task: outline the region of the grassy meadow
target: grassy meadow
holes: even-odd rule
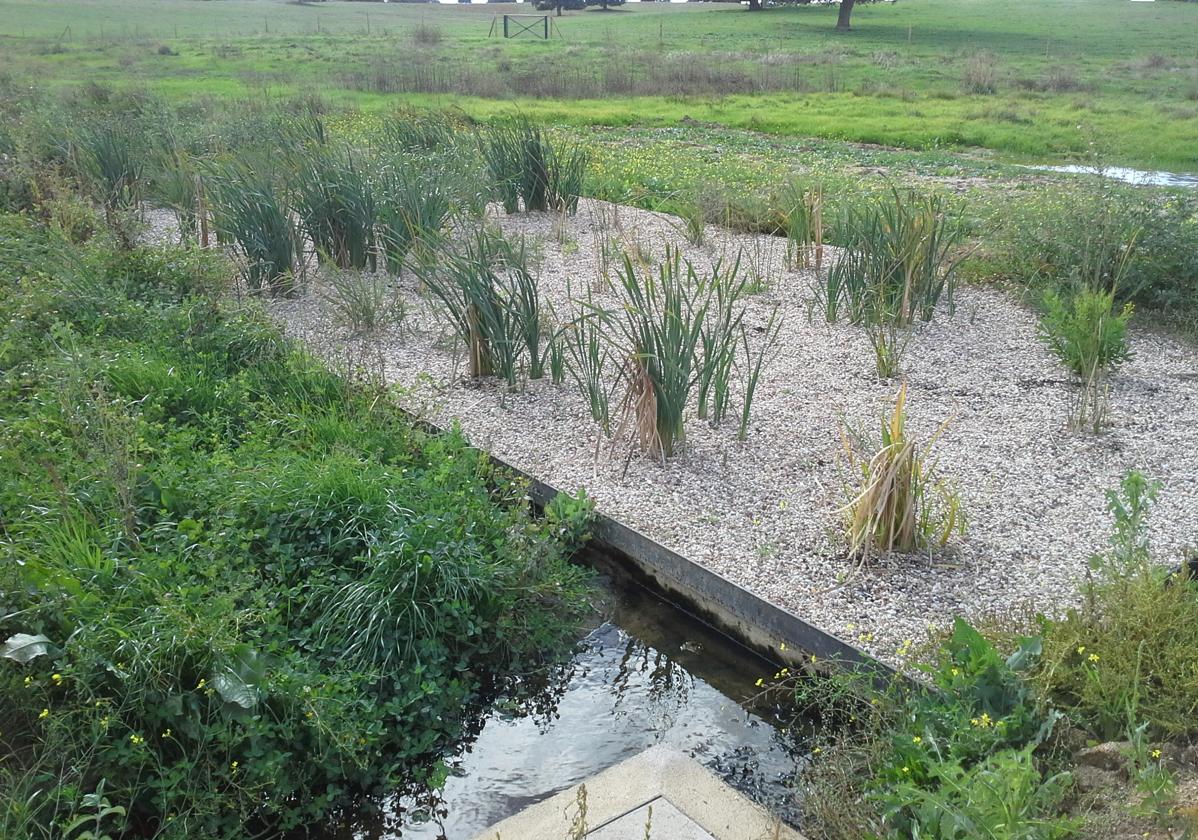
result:
[[[732,4],[631,4],[609,14],[595,10],[565,14],[549,42],[526,38],[507,41],[490,35],[492,20],[499,13],[530,11],[526,6],[348,3],[295,4],[263,0],[223,0],[219,3],[99,0],[83,3],[0,0],[0,42],[11,77],[59,87],[86,82],[142,86],[171,99],[318,96],[339,105],[383,111],[399,103],[458,107],[479,118],[518,108],[536,117],[575,126],[656,127],[701,123],[787,136],[806,136],[924,150],[981,148],[1018,162],[1054,162],[1097,154],[1105,163],[1198,172],[1198,49],[1192,34],[1198,26],[1198,6],[1186,3],[1135,4],[1122,0],[993,0],[925,0],[860,6],[851,33],[835,32],[835,7],[789,7],[751,14]]]

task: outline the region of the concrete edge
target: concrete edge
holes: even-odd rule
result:
[[[615,570],[632,579],[771,662],[790,668],[827,673],[843,669],[869,673],[879,687],[898,679],[905,685],[909,678],[863,651],[680,554],[598,510],[593,524],[593,542],[614,556]],[[561,490],[471,443],[472,447],[486,456],[492,463],[528,482],[530,500],[540,508],[550,503]],[[434,434],[445,434],[448,430],[405,411],[416,425]]]
[[[586,824],[589,831],[594,831],[654,800],[664,798],[717,840],[803,840],[803,836],[730,787],[692,758],[670,747],[657,745],[599,773],[582,783],[586,789]],[[475,836],[476,840],[562,840],[570,835],[571,826],[578,812],[579,785],[574,785],[499,822]]]

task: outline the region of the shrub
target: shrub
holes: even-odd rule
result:
[[[1107,376],[1131,356],[1126,341],[1126,331],[1133,312],[1131,303],[1125,304],[1120,314],[1115,314],[1115,294],[1083,287],[1065,297],[1054,291],[1046,292],[1040,326],[1041,338],[1055,355],[1080,379],[1081,389],[1073,412],[1072,423],[1077,428],[1089,428],[1097,434],[1104,424],[1107,412]]]
[[[994,54],[984,52],[968,57],[962,83],[966,92],[972,94],[991,95],[997,93],[997,63]]]
[[[553,141],[544,129],[525,117],[514,117],[499,122],[486,129],[480,137],[480,149],[492,183],[507,213],[517,212],[522,204],[525,211],[563,210],[575,212],[589,158],[585,146],[560,139]]]
[[[1107,505],[1115,525],[1108,550],[1094,557],[1082,593],[1082,606],[1070,609],[1061,621],[1044,622],[1044,659],[1034,678],[1046,696],[1101,739],[1130,738],[1139,725],[1146,723],[1152,737],[1192,738],[1198,731],[1195,703],[1198,696],[1198,584],[1183,571],[1171,578],[1167,570],[1154,564],[1150,550],[1149,514],[1160,486],[1134,471],[1124,477],[1119,488],[1107,492]]]
[[[901,387],[891,416],[881,423],[880,441],[870,441],[862,434],[849,432],[845,437],[844,449],[850,468],[856,479],[850,490],[850,499],[841,512],[847,515],[847,534],[850,553],[867,558],[877,551],[911,553],[945,546],[953,533],[964,533],[966,522],[961,510],[959,495],[951,485],[939,476],[936,461],[930,459],[930,451],[944,426],[921,448],[906,433],[906,383]]]

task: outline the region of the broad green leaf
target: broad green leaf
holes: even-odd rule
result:
[[[41,655],[49,655],[54,647],[50,640],[45,636],[40,634],[34,635],[19,633],[10,637],[5,643],[2,656],[25,664]]]

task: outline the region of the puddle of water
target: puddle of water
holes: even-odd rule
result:
[[[411,802],[394,800],[385,803],[382,814],[363,819],[337,836],[343,840],[377,840],[402,837],[406,840],[465,840],[497,821],[579,783],[601,771],[656,744],[667,744],[687,753],[742,792],[794,823],[799,815],[790,786],[803,755],[799,740],[786,732],[779,710],[747,702],[758,677],[771,675],[773,666],[691,617],[638,588],[614,589],[609,619],[588,632],[558,701],[549,713],[515,718],[499,709],[488,714],[478,738],[448,762],[452,773],[431,809],[438,817],[422,823]]]
[[[1134,185],[1198,188],[1198,176],[1164,171],[1151,171],[1120,167],[1094,167],[1079,165],[1066,165],[1054,166],[1044,165],[1028,167],[1039,170],[1075,174],[1103,175],[1110,178]]]

